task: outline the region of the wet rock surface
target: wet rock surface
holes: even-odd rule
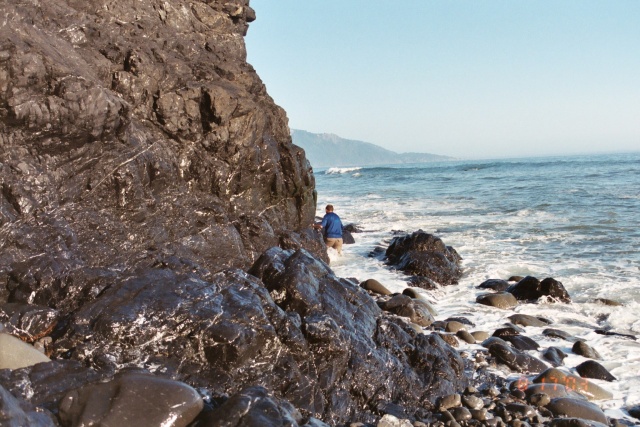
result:
[[[420,230],[408,235],[395,237],[385,252],[388,264],[410,275],[426,278],[442,286],[457,284],[462,274],[460,264],[461,258],[453,248],[445,245],[439,237]],[[419,281],[412,282],[421,287],[430,288]]]
[[[527,276],[508,288],[507,291],[513,294],[518,300],[531,301],[537,300],[542,297],[547,297],[565,303],[571,302],[571,298],[562,283],[552,278],[547,278],[541,281],[536,278],[531,276]]]

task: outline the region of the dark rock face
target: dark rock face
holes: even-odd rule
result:
[[[423,277],[442,286],[447,285],[457,284],[462,274],[460,266],[461,257],[452,247],[448,246],[437,236],[419,230],[411,234],[394,238],[386,251],[387,263],[410,275]],[[422,287],[420,281],[411,281],[414,285]]]
[[[300,231],[311,225],[315,208],[314,176],[302,150],[292,144],[284,111],[275,105],[252,67],[247,64],[243,36],[254,14],[246,1],[168,2],[159,7],[155,2],[126,0],[104,6],[102,2],[56,0],[34,4],[26,1],[14,1],[2,4],[0,79],[0,239],[4,242],[0,264],[1,282],[9,285],[0,292],[0,301],[25,302],[30,294],[36,304],[50,305],[51,296],[40,290],[57,281],[57,287],[77,289],[81,281],[93,281],[107,271],[122,271],[156,263],[158,257],[169,255],[203,265],[214,272],[230,267],[247,268],[267,248],[277,245],[282,234]]]
[[[293,253],[272,247],[257,262],[249,272],[263,280],[275,303],[295,322],[297,336],[287,339],[295,360],[300,361],[303,378],[282,386],[287,390],[284,394],[295,406],[317,414],[325,413],[332,416],[318,418],[335,422],[356,417],[372,419],[377,407],[384,403],[400,404],[409,413],[428,402],[434,402],[437,397],[461,389],[466,380],[463,376],[463,364],[458,353],[435,335],[417,334],[409,325],[397,318],[384,316],[378,306],[361,287],[344,279],[335,278],[327,266],[311,257],[303,251]],[[397,378],[392,385],[389,378]]]
[[[565,303],[571,302],[570,296],[564,287],[561,282],[551,278],[547,278],[540,282],[536,277],[527,276],[515,284],[510,286],[506,291],[511,293],[519,300],[534,301],[543,296],[547,296]]]

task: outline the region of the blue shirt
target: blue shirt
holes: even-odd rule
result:
[[[342,238],[342,229],[343,227],[340,219],[338,215],[332,212],[329,212],[324,216],[321,224],[324,230],[324,234],[326,238]]]

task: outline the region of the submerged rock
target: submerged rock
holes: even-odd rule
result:
[[[386,251],[387,263],[400,270],[410,275],[417,276],[422,276],[434,281],[442,286],[447,285],[457,284],[462,274],[460,266],[461,258],[453,248],[446,246],[439,237],[420,230],[411,234],[394,238]],[[414,283],[421,287],[419,283]]]

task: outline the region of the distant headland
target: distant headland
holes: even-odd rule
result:
[[[325,133],[313,133],[302,130],[291,129],[291,133],[294,144],[304,149],[307,157],[314,168],[349,166],[364,166],[390,164],[417,163],[422,163],[438,161],[454,160],[453,157],[424,153],[397,153],[367,142],[345,139],[333,134]]]

